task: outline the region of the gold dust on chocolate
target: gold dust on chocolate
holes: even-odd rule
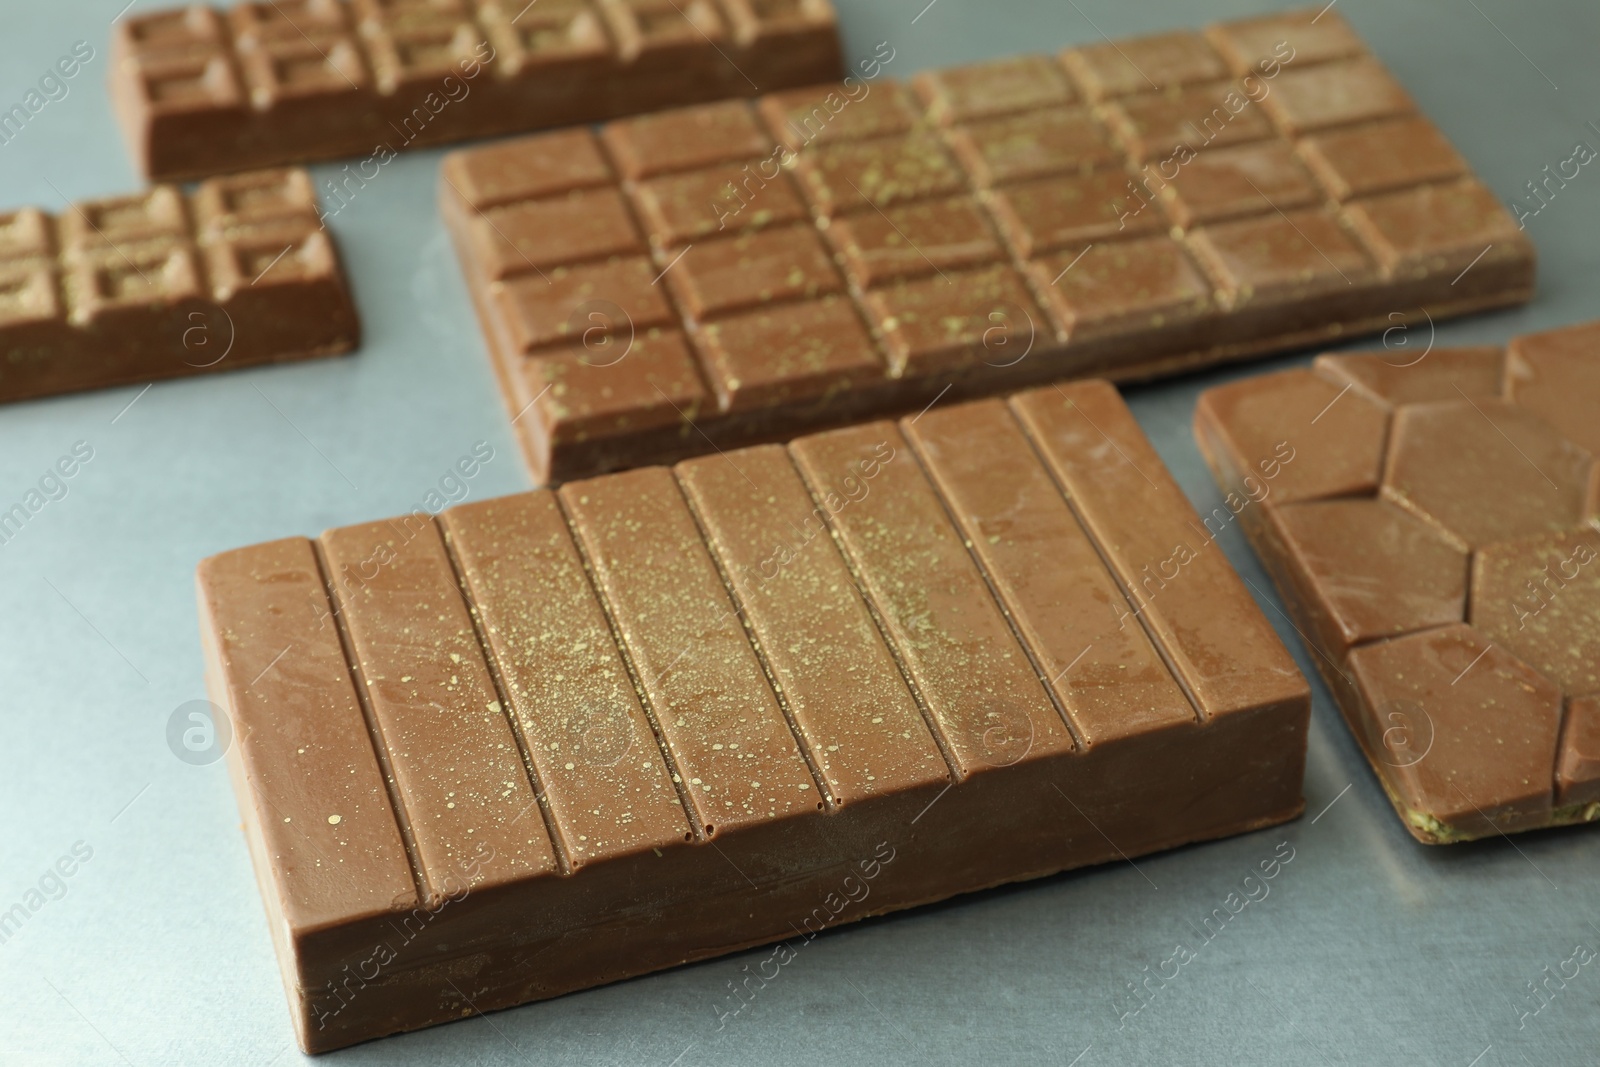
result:
[[[1306,11],[920,73],[904,84],[876,77],[688,107],[453,153],[442,165],[441,204],[534,479],[545,484],[919,410],[950,387],[949,400],[987,396],[1066,377],[1144,378],[1395,325],[1394,313],[1439,317],[1525,301],[1531,292],[1535,253],[1510,216],[1334,11]],[[625,391],[602,376],[566,381],[567,406],[528,405],[560,372],[574,341],[555,332],[579,299],[602,298],[680,338],[696,385],[679,403],[679,432],[658,421],[659,397],[647,390],[636,417],[577,432],[562,415],[594,406],[578,390]],[[597,280],[591,293],[539,292],[542,275],[581,269]],[[826,320],[815,358],[793,359],[794,323]],[[635,284],[644,275],[670,294],[670,316]],[[838,310],[850,304],[865,333]]]
[[[1202,394],[1195,430],[1220,483],[1236,495],[1261,484],[1260,466],[1283,441],[1295,454],[1266,497],[1244,513],[1244,526],[1273,575],[1377,774],[1411,832],[1426,842],[1448,842],[1600,818],[1600,463],[1593,449],[1600,444],[1600,323],[1520,336],[1507,346],[1319,356],[1312,367],[1248,379]]]
[[[1222,553],[1195,540],[1199,521],[1112,385],[1087,382],[939,408],[900,423],[882,421],[595,479],[228,552],[202,563],[199,578],[209,678],[236,731],[230,765],[302,1046],[317,1052],[794,936],[833,887],[875,869],[870,903],[828,915],[827,926],[995,885],[1275,824],[1299,813],[1310,691]],[[1153,590],[1146,566],[1183,540],[1200,549],[1178,577]]]

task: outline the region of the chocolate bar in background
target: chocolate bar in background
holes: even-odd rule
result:
[[[322,227],[309,174],[298,169],[246,173],[202,182],[191,194],[165,184],[128,196],[74,203],[58,217],[32,208],[0,215],[0,402],[191,375],[265,363],[335,355],[354,349],[359,340],[359,324],[331,235]]]
[[[1530,298],[1535,253],[1508,213],[1337,16],[1324,10],[1212,26],[1202,34],[1182,32],[918,74],[908,86],[877,79],[673,111],[454,152],[442,166],[441,202],[526,458],[540,484],[768,440],[1048,380],[1095,375],[1129,381]]]
[[[1290,658],[1111,385],[1083,382],[806,437],[522,494],[228,552],[203,562],[198,579],[210,692],[233,723],[230,767],[302,1049],[311,1053],[563,993],[983,888],[1271,825],[1299,814],[1310,691]]]
[[[201,4],[126,17],[117,22],[112,45],[111,95],[130,148],[147,178],[169,180],[347,156],[382,157],[406,148],[604,120],[626,114],[808,84],[842,76],[835,14],[826,0],[372,0],[272,0],[236,4],[222,11]]]
[[[1410,833],[1425,843],[1445,843],[1600,818],[1600,467],[1600,323],[1516,337],[1509,346],[1319,356],[1312,366],[1238,381],[1201,394],[1195,434],[1228,500],[1215,525],[1238,517],[1284,599],[1359,743]]]

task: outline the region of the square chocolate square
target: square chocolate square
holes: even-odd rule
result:
[[[1467,172],[1467,163],[1428,120],[1410,117],[1329,131],[1304,138],[1297,144],[1300,157],[1334,199],[1344,200],[1457,177]]]
[[[679,330],[654,328],[638,332],[620,356],[606,347],[597,352],[580,346],[530,358],[515,373],[522,391],[549,440],[556,442],[583,440],[625,426],[638,430],[682,423],[686,432],[693,432],[688,424],[709,402],[685,336]]]
[[[772,303],[815,297],[843,289],[843,281],[823,240],[812,225],[804,224],[699,242],[666,269],[665,278],[688,315],[702,319]]]
[[[744,232],[808,217],[805,205],[790,176],[765,158],[739,163],[730,163],[703,170],[672,174],[636,184],[630,189],[641,223],[653,245],[671,249],[709,236]]]
[[[927,72],[917,75],[913,84],[924,104],[930,119],[944,126],[1019,112],[1059,107],[1074,102],[1076,94],[1065,73],[1053,58],[1040,55],[1024,55],[965,66]]]
[[[1130,177],[1121,170],[1102,170],[1083,176],[1047,178],[1007,186],[990,192],[988,204],[1006,240],[1020,258],[1029,258],[1068,247],[1075,252],[1091,242],[1158,232],[1167,224],[1157,212],[1140,210]]]
[[[523,0],[486,0],[479,8],[479,20],[494,51],[494,65],[514,78],[558,74],[574,77],[601,77],[614,65],[613,49],[600,15],[588,0],[542,0],[531,9]]]
[[[824,233],[839,254],[852,280],[864,290],[894,279],[961,269],[1004,258],[1005,250],[984,213],[970,194],[946,199],[916,202],[892,207],[880,212],[863,212],[834,219]]]
[[[526,355],[544,347],[580,345],[592,354],[591,362],[606,362],[596,354],[607,344],[626,348],[637,332],[677,323],[664,286],[655,283],[659,271],[647,256],[620,256],[607,261],[553,269],[542,276],[529,274],[507,279],[493,290],[489,300],[502,330],[516,353]]]
[[[1123,158],[1112,143],[1108,134],[1087,109],[1063,106],[967,124],[948,131],[948,142],[975,186],[984,187],[1056,174],[1080,173],[1121,164]]]
[[[1186,31],[1168,33],[1093,45],[1066,51],[1062,55],[1062,61],[1088,99],[1096,101],[1133,94],[1166,91],[1178,86],[1223,79],[1230,73],[1219,55],[1200,34]]]
[[[1271,137],[1276,132],[1266,113],[1240,84],[1225,82],[1195,86],[1161,94],[1146,94],[1117,99],[1106,106],[1107,121],[1129,153],[1138,161],[1168,159],[1193,153]]]
[[[653,113],[606,124],[600,134],[624,178],[643,179],[670,172],[701,169],[720,163],[774,156],[774,144],[747,101],[735,100]]]
[[[1213,280],[1228,307],[1250,302],[1304,302],[1329,293],[1352,292],[1377,280],[1377,270],[1364,250],[1331,213],[1316,208],[1242,219],[1198,228],[1189,235],[1188,246]]]
[[[252,103],[257,109],[268,110],[289,103],[319,105],[336,101],[339,97],[369,88],[372,81],[354,38],[348,35],[313,37],[267,38],[252,47],[241,49],[239,55],[242,74]]]
[[[592,131],[575,129],[501,141],[475,150],[451,153],[441,164],[442,180],[472,208],[485,209],[525,199],[532,199],[613,182],[612,170]]]
[[[762,408],[781,403],[832,400],[860,383],[881,380],[885,370],[871,335],[852,301],[843,293],[740,313],[700,327],[694,338],[722,411],[735,412]]]
[[[1179,242],[1165,235],[1140,239],[1098,243],[1082,253],[1064,252],[1033,261],[1027,268],[1035,287],[1069,345],[1112,335],[1159,330],[1195,322],[1216,312],[1211,286]]]
[[[1016,365],[1037,345],[1042,347],[1054,342],[1049,321],[1037,307],[1020,274],[1011,265],[998,265],[977,270],[900,282],[868,293],[867,302],[876,328],[887,349],[891,373],[896,377],[972,371],[983,365],[1002,368]]]
[[[1303,69],[1289,67],[1279,75],[1262,104],[1284,132],[1294,135],[1403,115],[1416,110],[1411,97],[1377,60],[1360,57]]]
[[[795,171],[814,211],[821,216],[885,207],[907,201],[956,193],[966,190],[962,174],[935,133],[924,129],[901,136],[833,144],[802,153]]]
[[[1298,161],[1289,142],[1277,139],[1199,152],[1161,192],[1161,201],[1176,225],[1185,229],[1226,219],[1311,206],[1322,199],[1322,193]]]
[[[596,188],[545,199],[522,201],[478,212],[468,223],[478,258],[489,278],[497,279],[521,273],[624,253],[644,252],[645,247],[621,191],[614,188]]]
[[[807,146],[833,144],[840,141],[869,139],[907,133],[919,122],[918,110],[908,91],[896,82],[860,82],[855,84],[833,84],[769,94],[759,100],[758,111],[770,131],[783,144],[795,151]]]

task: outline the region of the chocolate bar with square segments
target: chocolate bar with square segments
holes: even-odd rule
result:
[[[1439,134],[1377,69],[1335,11],[1305,11],[1182,33],[919,73],[908,87],[879,78],[813,86],[614,121],[599,131],[565,131],[452,153],[444,163],[440,200],[527,458],[539,483],[791,436],[869,416],[915,412],[934,400],[991,395],[1034,383],[1089,374],[1132,380],[1528,299],[1535,265],[1531,243]],[[527,363],[571,345],[560,333],[528,331],[520,302],[531,298],[551,324],[583,319],[596,343],[669,329],[704,390],[675,426],[661,425],[662,399],[631,381],[624,345],[601,352],[569,384],[568,407],[534,406]],[[579,292],[551,278],[511,284],[510,278],[581,269],[596,282]],[[608,283],[593,272],[612,257],[630,266]],[[645,409],[631,422],[616,403],[636,395]],[[796,348],[794,330],[815,322],[815,342]],[[646,274],[668,303],[642,296],[637,281]],[[576,413],[606,409],[608,430]],[[565,409],[585,427],[559,423]]]
[[[374,157],[415,147],[598,121],[659,109],[814,84],[843,74],[835,12],[827,0],[481,0],[280,0],[237,3],[223,14],[199,5],[125,16],[113,27],[111,87],[114,107],[136,163],[149,179],[167,181],[349,156]]]
[[[309,175],[297,169],[245,173],[203,182],[190,194],[164,184],[141,194],[75,203],[57,217],[29,208],[0,217],[0,402],[189,375],[233,367],[340,354],[358,344],[359,325],[331,236],[322,227]],[[189,22],[146,39],[170,48],[191,28]]]

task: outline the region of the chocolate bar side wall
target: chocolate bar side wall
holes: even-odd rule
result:
[[[819,435],[460,507],[224,553],[201,564],[198,584],[210,690],[235,727],[230,767],[302,1048],[313,1053],[782,939],[800,947],[824,928],[990,886],[1269,825],[1299,814],[1309,699],[1304,679],[1219,552],[1196,537],[1197,519],[1111,386],[1092,382]],[[1166,580],[1149,569],[1181,542],[1195,546],[1180,575]]]
[[[1600,644],[1600,580],[1584,563],[1600,556],[1599,376],[1600,328],[1592,324],[1518,337],[1510,346],[1319,356],[1312,367],[1266,375],[1208,390],[1196,408],[1195,436],[1240,523],[1279,590],[1372,768],[1410,833],[1424,843],[1445,843],[1600,818]]]
[[[28,208],[0,216],[0,403],[78,390],[202,374],[264,363],[337,355],[355,348],[361,331],[332,236],[322,227],[309,175],[300,169],[245,173],[201,183],[191,194],[165,184],[137,194],[72,204],[58,216]]]
[[[441,167],[440,201],[529,465],[541,484],[767,440],[1068,377],[1141,379],[1404,323],[1523,302],[1531,295],[1535,252],[1508,213],[1334,12],[1307,12],[922,74],[907,85],[872,79],[615,121],[599,132],[566,131],[452,153]]]
[[[200,4],[126,17],[117,23],[112,45],[111,94],[129,146],[146,176],[173,181],[244,169],[351,156],[363,157],[355,173],[405,148],[610,119],[621,115],[820,82],[842,76],[835,16],[828,0],[539,0],[457,0],[445,3],[409,3],[392,0],[281,0],[239,3],[221,11]]]

